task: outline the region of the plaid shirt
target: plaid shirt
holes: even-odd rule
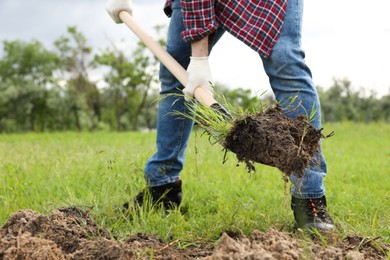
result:
[[[251,0],[247,1],[233,0],[194,0],[188,1],[184,0],[180,0],[185,28],[181,35],[185,41],[195,41],[213,33],[220,25],[227,31],[264,57],[268,57],[279,36],[283,23],[288,0]],[[166,0],[164,11],[169,18],[172,12],[171,5],[172,0]]]

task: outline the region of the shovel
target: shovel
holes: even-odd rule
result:
[[[120,19],[130,28],[133,32],[152,52],[159,60],[176,78],[184,87],[187,82],[187,74],[185,69],[158,43],[147,33],[143,29],[128,12],[122,10],[119,14]],[[216,110],[216,112],[221,113],[226,116],[230,117],[229,113],[218,103],[208,91],[201,87],[197,87],[194,92],[195,99],[204,105],[209,106]]]

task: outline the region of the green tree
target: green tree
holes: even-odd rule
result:
[[[230,88],[216,83],[215,86],[216,92],[223,96],[227,103],[233,106],[242,108],[244,110],[252,112],[258,112],[262,110],[266,105],[274,104],[274,99],[272,95],[266,94],[266,92],[260,93],[261,94],[256,93],[249,89],[245,89],[241,87],[235,88]]]
[[[318,92],[319,92],[321,102],[322,118],[326,121],[333,122],[337,121],[350,120],[356,120],[358,117],[357,112],[357,108],[353,106],[356,102],[356,94],[352,92],[351,87],[351,82],[346,79],[340,80],[334,79],[333,84],[327,91],[322,90],[324,89],[319,88]]]
[[[378,113],[382,116],[381,117],[385,122],[390,123],[390,87],[388,93],[388,94],[384,96],[380,99],[378,103],[379,103]]]
[[[344,121],[369,122],[383,120],[389,122],[389,99],[387,95],[379,99],[376,93],[372,91],[367,95],[365,89],[361,88],[358,90],[353,90],[351,82],[347,79],[334,79],[334,83],[329,89],[325,90],[320,87],[318,89],[321,101],[322,112],[323,120],[329,122]]]
[[[46,126],[45,123],[51,114],[48,111],[47,98],[51,88],[56,86],[53,75],[59,64],[59,60],[56,54],[48,50],[38,41],[33,41],[29,43],[17,40],[15,41],[3,41],[3,48],[4,55],[0,61],[0,89],[1,93],[0,106],[0,131],[34,131],[37,129],[44,130]]]
[[[158,62],[156,58],[150,55],[150,51],[146,49],[145,44],[139,43],[129,56],[124,51],[119,49],[114,46],[108,48],[100,54],[95,56],[95,63],[106,66],[105,80],[108,86],[103,95],[107,98],[106,108],[111,107],[113,108],[107,117],[108,121],[114,118],[115,128],[119,131],[127,129],[136,130],[140,128],[140,118],[142,114],[145,118],[144,123],[151,127],[152,121],[150,107],[152,101],[150,97],[155,95],[157,87],[158,77]]]
[[[76,127],[79,130],[86,128],[90,130],[96,129],[97,125],[101,118],[100,94],[95,83],[90,80],[90,74],[94,67],[93,58],[93,49],[88,44],[86,37],[74,27],[68,27],[67,34],[60,37],[54,43],[56,50],[61,61],[61,65],[59,68],[59,76],[64,84],[63,84],[66,89],[65,95],[68,102],[69,114],[73,116],[73,120]]]

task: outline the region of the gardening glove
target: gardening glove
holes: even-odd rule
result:
[[[194,96],[194,92],[196,88],[201,87],[205,89],[213,96],[212,85],[212,80],[211,71],[209,66],[208,57],[190,57],[190,61],[189,65],[187,69],[187,83],[183,91],[186,101],[188,101]]]
[[[106,4],[105,8],[108,13],[111,17],[116,23],[122,23],[121,19],[119,17],[119,13],[122,11],[126,11],[132,15],[132,4],[131,0],[109,0]]]

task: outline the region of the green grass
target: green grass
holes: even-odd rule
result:
[[[142,212],[130,218],[117,210],[124,202],[132,199],[144,185],[143,168],[147,159],[154,151],[155,133],[102,133],[77,133],[23,134],[0,135],[0,225],[4,224],[10,214],[22,209],[31,209],[44,214],[49,214],[53,209],[75,205],[82,208],[93,207],[91,214],[100,226],[107,228],[117,239],[123,239],[138,232],[154,234],[167,241],[179,239],[183,241],[215,241],[224,230],[241,231],[248,235],[253,229],[266,230],[273,226],[290,230],[293,225],[293,218],[281,173],[274,168],[258,165],[255,173],[248,173],[243,165],[236,166],[237,162],[233,154],[228,154],[228,161],[222,165],[224,155],[219,145],[210,145],[206,136],[194,133],[189,143],[185,169],[182,173],[184,189],[182,206],[189,210],[184,215],[177,211],[165,216],[162,212]],[[329,210],[338,226],[341,234],[356,233],[371,237],[380,236],[383,241],[390,242],[390,124],[363,124],[343,123],[325,125],[325,134],[333,130],[337,135],[323,141],[323,148],[329,167],[328,175],[325,180]]]

